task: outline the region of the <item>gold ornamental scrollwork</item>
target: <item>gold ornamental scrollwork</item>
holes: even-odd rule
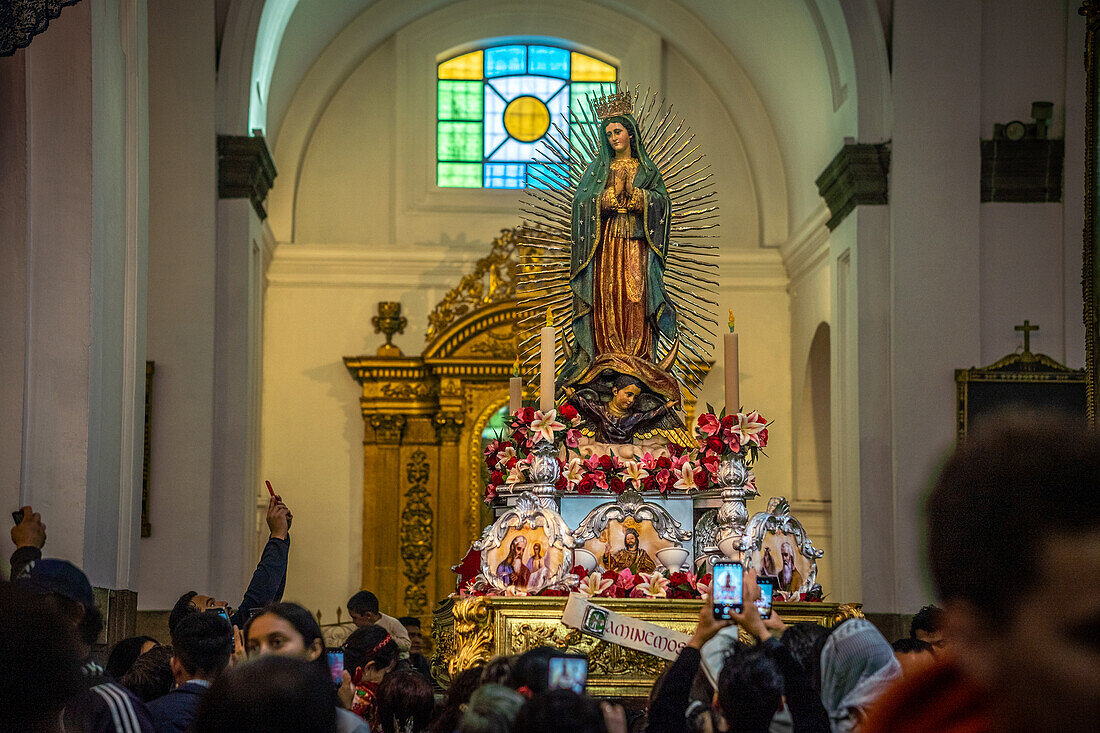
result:
[[[477,262],[475,270],[462,278],[458,285],[446,294],[429,316],[429,327],[426,333],[426,341],[430,342],[460,318],[485,305],[514,299],[516,295],[515,276],[520,265],[516,250],[519,240],[520,228],[502,230],[500,236],[494,240],[490,254]]]
[[[453,607],[454,621],[454,636],[455,652],[448,665],[448,672],[452,678],[460,672],[477,664],[485,662],[494,656],[493,644],[494,640],[490,602],[487,597],[472,597],[457,601]]]
[[[429,562],[433,554],[432,539],[432,526],[433,514],[430,501],[431,496],[427,487],[430,471],[425,452],[417,449],[412,455],[407,465],[406,475],[410,486],[404,495],[406,500],[400,516],[400,552],[404,565],[404,575],[409,581],[405,589],[404,597],[409,615],[422,616],[428,609],[428,599],[424,583],[429,574]]]
[[[379,388],[379,392],[381,396],[389,399],[410,400],[423,400],[433,395],[433,389],[431,385],[423,382],[398,382],[394,383],[382,383]]]
[[[520,623],[513,629],[511,653],[518,654],[538,646],[552,646],[575,653],[581,653],[587,655],[590,675],[599,675],[607,678],[643,675],[657,677],[668,664],[658,657],[586,636],[579,631],[565,627],[555,620],[542,623]]]

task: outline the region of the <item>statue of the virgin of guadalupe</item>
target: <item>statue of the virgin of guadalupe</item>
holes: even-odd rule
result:
[[[635,432],[657,429],[675,429],[683,425],[675,411],[681,404],[680,384],[667,370],[675,354],[671,351],[663,364],[656,363],[657,336],[664,335],[670,344],[677,344],[677,313],[665,290],[664,271],[669,245],[671,202],[659,169],[647,153],[637,123],[630,111],[630,94],[614,95],[597,108],[601,130],[599,151],[582,176],[572,202],[570,286],[573,295],[572,330],[575,340],[557,381],[571,397],[577,390],[591,397],[573,401],[583,414],[600,402],[593,394],[611,393],[609,388],[620,376],[632,377],[644,387],[636,409],[653,414],[647,425],[637,425]],[[598,416],[586,415],[595,423]]]

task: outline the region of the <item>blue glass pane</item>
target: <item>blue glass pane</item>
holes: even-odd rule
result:
[[[512,74],[523,74],[526,70],[526,46],[503,46],[485,50],[485,77],[494,77]]]
[[[529,57],[528,64],[528,71],[532,74],[542,74],[567,79],[569,78],[569,69],[570,53],[564,49],[542,46],[530,46],[528,52]]]
[[[533,160],[536,149],[541,149],[542,146],[537,142],[526,143],[508,137],[505,142],[493,151],[487,156],[489,160],[496,162],[527,162]]]
[[[484,188],[514,189],[523,188],[525,183],[525,166],[521,164],[499,164],[489,163],[484,166]]]
[[[533,188],[547,189],[552,188],[560,189],[565,188],[568,180],[568,174],[566,165],[530,164],[529,168],[528,185]]]

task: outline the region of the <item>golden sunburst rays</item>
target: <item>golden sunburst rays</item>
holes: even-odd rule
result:
[[[713,175],[693,131],[665,100],[652,90],[642,93],[637,86],[633,89],[634,113],[645,149],[660,171],[671,202],[671,229],[665,268],[665,289],[677,313],[679,345],[660,334],[657,341],[657,363],[665,361],[671,349],[678,349],[670,369],[685,390],[697,396],[718,332],[717,244],[707,242],[717,237],[718,207]],[[600,128],[594,106],[600,95],[589,93],[581,104],[572,105],[568,130],[555,123],[544,138],[536,155],[537,166],[528,166],[529,181],[519,203],[523,219],[517,289],[521,309],[518,354],[527,384],[533,389],[538,384],[539,330],[545,323],[548,309],[558,325],[554,361],[559,370],[573,341],[569,326],[573,300],[569,286],[572,200],[585,169],[598,153]]]

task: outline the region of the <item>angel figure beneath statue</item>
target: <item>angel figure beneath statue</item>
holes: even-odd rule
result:
[[[656,396],[646,390],[641,380],[630,375],[621,374],[604,380],[604,386],[609,385],[611,393],[609,399],[602,399],[597,385],[580,390],[566,389],[567,402],[575,407],[584,419],[592,438],[601,443],[616,444],[630,443],[639,435],[643,435],[656,428],[676,425],[678,420],[676,412],[678,405],[673,399],[653,406]],[[641,404],[638,398],[646,392],[646,404]]]

